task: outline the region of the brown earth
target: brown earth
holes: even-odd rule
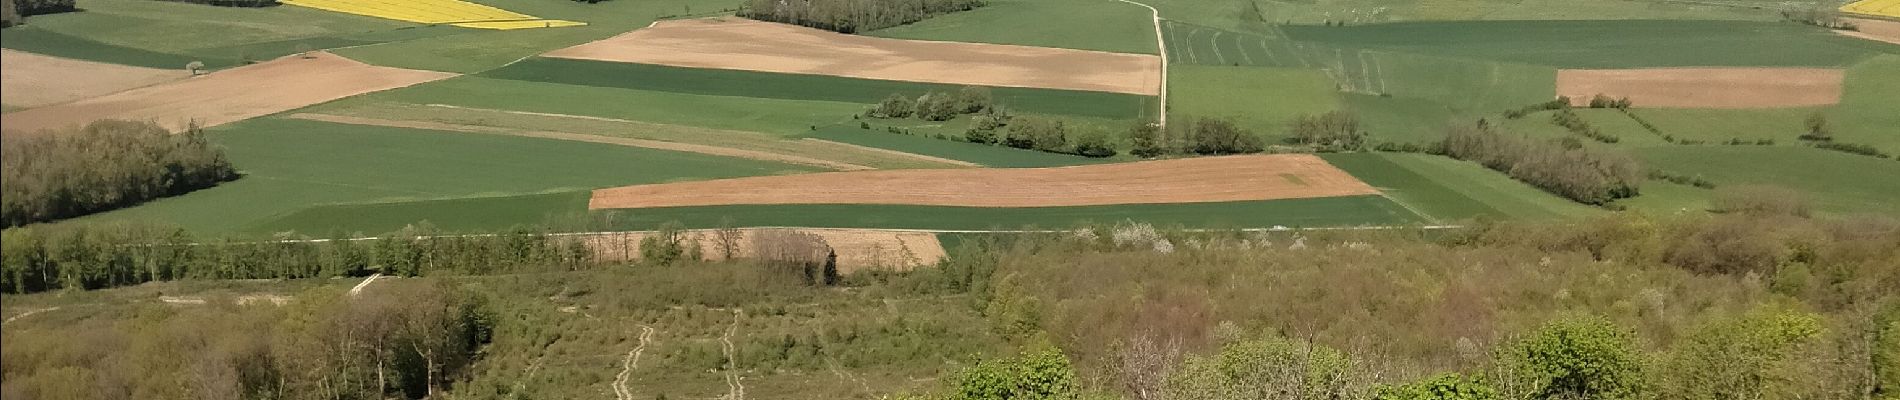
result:
[[[594,190],[588,208],[605,209],[747,204],[893,204],[986,207],[1030,207],[1242,201],[1377,194],[1375,189],[1311,154],[1212,157],[1054,168],[989,169],[939,169],[838,172],[629,186]]]
[[[318,51],[309,57],[294,56],[217,72],[171,83],[156,85],[73,102],[0,115],[0,124],[11,134],[80,125],[101,119],[151,120],[175,131],[183,129],[193,119],[201,126],[209,127],[306,106],[359,94],[402,87],[451,77],[456,74],[373,66]]]
[[[1556,94],[1570,97],[1574,105],[1586,105],[1593,96],[1601,94],[1613,97],[1628,97],[1637,108],[1713,108],[1736,109],[1816,106],[1838,104],[1842,91],[1843,70],[1834,69],[1797,68],[1662,68],[1656,69],[1588,70],[1560,70],[1557,75]]]
[[[551,52],[543,56],[701,68],[728,69],[936,83],[1061,89],[1157,95],[1161,86],[1161,62],[1158,56],[1023,46],[889,39],[837,33],[809,28],[737,18],[713,18],[667,21],[607,39]]]
[[[0,49],[0,104],[23,108],[31,108],[89,98],[189,77],[189,73],[182,69],[170,70],[136,67],[69,59],[7,49]]]
[[[1853,23],[1858,27],[1857,31],[1834,30],[1837,33],[1847,36],[1879,41],[1896,44],[1900,44],[1900,22],[1892,21],[1861,18],[1844,18],[1849,22]]]
[[[844,273],[870,269],[884,269],[905,270],[919,266],[935,264],[945,256],[945,251],[934,233],[863,229],[795,228],[796,231],[818,235],[837,253],[839,270]],[[649,235],[646,231],[589,235],[586,241],[600,259],[609,261],[636,260],[640,258],[640,241]],[[681,233],[688,246],[697,244],[704,259],[715,261],[724,259],[716,230],[689,230]],[[753,244],[751,240],[761,231],[781,228],[737,228],[739,235],[735,244],[735,258],[743,259],[752,258]]]

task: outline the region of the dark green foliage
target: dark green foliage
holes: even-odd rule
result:
[[[956,112],[960,114],[974,114],[984,112],[992,108],[994,102],[992,93],[988,87],[976,86],[965,86],[957,92],[956,98],[957,108]]]
[[[1556,110],[1570,107],[1570,100],[1568,97],[1560,96],[1558,98],[1550,101],[1528,105],[1518,109],[1504,111],[1504,116],[1509,119],[1516,119],[1537,111]]]
[[[1189,355],[1169,379],[1165,389],[1170,399],[1191,400],[1298,398],[1324,399],[1345,397],[1353,394],[1347,383],[1353,364],[1345,353],[1329,347],[1300,342],[1273,335],[1255,339],[1244,339],[1224,343],[1216,354],[1209,356]]]
[[[1003,144],[1010,147],[1051,152],[1063,152],[1066,148],[1068,141],[1068,130],[1063,121],[1051,118],[1028,116],[1013,117],[1007,128],[1008,131],[1003,140]]]
[[[1822,149],[1873,157],[1880,158],[1892,158],[1890,155],[1873,146],[1864,144],[1839,142],[1835,141],[1822,141],[1813,143],[1814,147]]]
[[[1080,390],[1075,372],[1068,359],[1061,350],[1043,340],[1016,357],[980,361],[974,366],[959,372],[953,381],[954,393],[950,398],[954,400],[1069,400],[1078,398]]]
[[[77,10],[74,0],[10,0],[5,4],[14,8],[11,12],[15,12],[15,18],[29,16],[73,11]]]
[[[1188,131],[1185,152],[1202,155],[1216,155],[1255,153],[1265,150],[1264,140],[1254,133],[1239,127],[1229,120],[1213,118],[1201,118],[1192,120],[1192,128]]]
[[[52,131],[29,135],[8,135],[0,140],[0,161],[4,166],[0,179],[0,219],[9,227],[74,217],[128,206],[163,197],[178,195],[235,179],[239,176],[219,149],[210,144],[202,132],[192,128],[180,134],[172,134],[155,123],[101,120],[75,130]]]
[[[1292,141],[1299,144],[1313,147],[1317,151],[1327,152],[1342,151],[1355,151],[1363,148],[1368,135],[1361,127],[1357,118],[1349,112],[1341,111],[1332,111],[1318,115],[1301,116],[1292,123],[1290,135]]]
[[[1627,97],[1619,98],[1612,98],[1602,94],[1599,94],[1592,97],[1588,105],[1589,108],[1603,108],[1626,109],[1632,106],[1632,102]]]
[[[1077,135],[1074,146],[1074,154],[1082,156],[1096,158],[1112,157],[1118,153],[1108,133],[1104,131],[1091,130]]]
[[[1648,178],[1666,181],[1672,183],[1697,187],[1707,189],[1712,189],[1716,187],[1715,183],[1699,175],[1694,176],[1679,174],[1667,171],[1655,169],[1651,169],[1648,173]]]
[[[1127,133],[1131,149],[1130,153],[1143,158],[1152,158],[1167,153],[1167,148],[1162,137],[1160,128],[1152,123],[1140,122],[1130,128]]]
[[[1512,371],[1512,388],[1537,399],[1634,399],[1645,390],[1642,357],[1632,333],[1601,317],[1586,315],[1570,315],[1550,321],[1528,337],[1510,345],[1500,362]]]
[[[943,92],[931,92],[919,97],[914,105],[915,110],[913,114],[924,121],[945,121],[955,117],[965,108],[958,96]]]
[[[1499,398],[1494,389],[1480,379],[1473,377],[1467,377],[1454,373],[1447,373],[1416,381],[1394,386],[1386,386],[1376,389],[1372,400],[1490,400]]]
[[[640,241],[641,260],[648,263],[659,265],[668,265],[685,260],[697,261],[699,257],[687,258],[688,250],[683,244],[680,228],[677,224],[662,224],[657,231],[644,237]]]
[[[870,111],[867,114],[872,117],[877,118],[908,118],[916,109],[916,104],[908,97],[897,93],[893,93],[880,102]]]
[[[940,14],[970,10],[985,5],[984,0],[921,0],[901,1],[879,0],[825,0],[790,2],[767,0],[748,0],[738,12],[738,16],[765,21],[787,23],[844,33],[858,33],[917,22]]]
[[[1620,153],[1586,147],[1539,140],[1497,132],[1486,125],[1453,127],[1442,145],[1447,155],[1463,160],[1474,161],[1550,192],[1585,204],[1604,205],[1616,199],[1636,196],[1644,171],[1633,159]]]

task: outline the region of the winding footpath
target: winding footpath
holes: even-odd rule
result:
[[[1168,111],[1168,100],[1169,59],[1164,37],[1162,33],[1161,20],[1158,9],[1146,4],[1129,0],[1116,0],[1150,9],[1158,50],[1161,61],[1161,87],[1159,93],[1160,110],[1156,126],[1165,130]]]
[[[631,390],[627,388],[627,383],[630,379],[631,373],[637,366],[638,361],[645,348],[650,342],[654,330],[649,326],[641,325],[642,332],[639,338],[639,343],[633,350],[629,351],[623,361],[623,370],[616,375],[616,380],[611,384],[618,400],[629,400],[633,398]]]

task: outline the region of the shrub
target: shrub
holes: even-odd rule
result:
[[[987,4],[982,0],[861,1],[851,0],[823,0],[788,2],[772,0],[747,0],[736,14],[741,17],[765,21],[787,23],[844,33],[855,33],[908,24],[946,13],[970,10]]]
[[[1024,116],[1015,118],[1010,122],[1007,135],[1004,139],[1004,144],[1010,147],[1052,152],[1061,152],[1066,149],[1068,130],[1062,121],[1048,118]]]
[[[1564,96],[1560,96],[1554,100],[1530,105],[1517,109],[1505,111],[1504,116],[1509,119],[1516,119],[1538,111],[1553,110],[1568,108],[1570,107],[1570,99]]]
[[[1074,153],[1086,157],[1099,158],[1112,157],[1118,153],[1111,142],[1108,133],[1101,131],[1091,131],[1077,135],[1074,147]]]
[[[1552,123],[1565,128],[1573,133],[1604,143],[1616,143],[1621,140],[1613,135],[1603,133],[1590,125],[1571,109],[1563,108],[1552,114]]]
[[[1313,147],[1319,151],[1352,151],[1361,149],[1367,137],[1355,116],[1350,113],[1342,111],[1331,111],[1324,114],[1300,116],[1292,123],[1290,137],[1297,143]]]
[[[1602,94],[1597,94],[1589,102],[1589,108],[1602,108],[1627,109],[1632,105],[1630,100],[1626,97],[1620,98],[1611,98]]]
[[[1635,160],[1621,153],[1585,147],[1573,142],[1567,146],[1563,141],[1541,141],[1518,135],[1510,135],[1495,131],[1487,125],[1453,127],[1442,146],[1446,155],[1463,160],[1473,161],[1555,194],[1586,204],[1605,205],[1616,199],[1636,196],[1644,171]]]
[[[878,103],[867,115],[876,118],[904,118],[908,117],[912,114],[916,107],[913,101],[909,98],[901,94],[894,93]]]
[[[1192,153],[1206,155],[1238,154],[1259,152],[1265,149],[1263,140],[1252,132],[1238,127],[1229,120],[1209,118],[1201,118],[1193,121],[1187,150]]]
[[[1224,344],[1218,352],[1211,356],[1190,355],[1169,379],[1166,388],[1167,398],[1182,400],[1249,399],[1289,398],[1285,394],[1299,393],[1299,398],[1325,399],[1348,396],[1347,380],[1352,364],[1343,352],[1324,346],[1290,340],[1277,336],[1270,335],[1257,339],[1236,341]]]
[[[1481,380],[1474,377],[1466,377],[1452,372],[1397,386],[1386,386],[1376,389],[1372,400],[1489,400],[1497,398],[1495,390]]]
[[[12,6],[17,17],[76,11],[77,9],[74,0],[10,0],[7,4]]]
[[[958,98],[950,94],[941,92],[931,92],[918,98],[914,105],[915,109],[914,114],[920,119],[928,121],[945,121],[956,117],[959,111]]]
[[[1798,139],[1813,141],[1831,141],[1833,137],[1832,131],[1829,122],[1824,113],[1818,111],[1809,115],[1804,122],[1807,131]]]
[[[1892,156],[1870,145],[1829,141],[1814,142],[1814,147],[1822,149],[1881,158],[1888,158]]]
[[[155,123],[101,120],[77,129],[44,132],[32,135],[8,135],[0,138],[0,208],[0,218],[8,227],[56,220],[124,207],[159,198],[177,195],[213,186],[240,177],[221,152],[195,127],[175,135]]]
[[[971,114],[983,112],[992,108],[993,98],[990,88],[979,86],[963,86],[956,95],[957,112],[964,114]]]
[[[1039,339],[1025,352],[1015,357],[982,361],[973,366],[958,373],[954,379],[954,392],[951,399],[965,400],[1066,400],[1079,398],[1079,386],[1073,366],[1065,355],[1046,340]]]
[[[1126,134],[1131,147],[1131,154],[1144,158],[1152,158],[1165,154],[1167,149],[1160,135],[1161,131],[1157,125],[1147,122],[1138,122],[1129,129]]]
[[[1776,376],[1788,372],[1781,364],[1795,354],[1799,347],[1820,337],[1821,323],[1818,315],[1788,310],[1760,308],[1738,317],[1722,319],[1705,324],[1679,343],[1666,362],[1658,392],[1662,398],[1693,400],[1768,398],[1772,387],[1791,376]]]
[[[1585,315],[1570,315],[1549,321],[1528,337],[1511,344],[1507,349],[1501,362],[1510,371],[1511,389],[1523,393],[1506,393],[1541,399],[1634,399],[1644,390],[1642,358],[1632,333],[1601,317]]]
[[[686,258],[687,253],[680,225],[676,223],[668,223],[660,226],[658,230],[647,235],[639,242],[641,259],[645,263],[660,265],[669,265],[682,260]]]
[[[1740,185],[1726,187],[1716,190],[1712,204],[1711,211],[1722,213],[1737,213],[1759,215],[1781,215],[1807,217],[1811,214],[1811,203],[1802,192],[1782,187],[1769,185]]]

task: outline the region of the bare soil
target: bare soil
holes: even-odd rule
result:
[[[1800,68],[1662,68],[1657,69],[1589,70],[1559,70],[1557,78],[1556,94],[1570,97],[1574,105],[1586,105],[1593,96],[1601,94],[1613,97],[1628,97],[1637,108],[1711,108],[1738,109],[1819,106],[1838,104],[1842,91],[1843,70],[1834,69]]]
[[[373,66],[319,51],[308,57],[290,56],[267,62],[212,73],[175,82],[145,87],[69,103],[26,110],[0,116],[0,123],[11,134],[80,125],[101,119],[151,120],[177,132],[195,120],[200,126],[209,127],[302,107],[354,95],[408,86],[455,76],[450,73]]]
[[[933,265],[945,257],[945,251],[934,233],[862,229],[795,228],[800,232],[818,235],[838,254],[838,268],[844,273],[870,269],[906,270],[920,266]],[[628,232],[596,235],[588,237],[587,242],[601,260],[637,260],[640,256],[640,241],[649,235],[643,232]],[[714,261],[725,259],[716,230],[690,230],[682,233],[688,246],[697,245],[704,259]],[[738,228],[734,259],[752,258],[753,245],[751,240],[761,231],[781,228]]]
[[[842,34],[809,28],[730,17],[720,18],[662,21],[652,26],[598,41],[551,52],[543,56],[701,68],[726,69],[952,84],[1060,89],[1158,95],[1161,87],[1161,59],[1157,56],[1024,46],[891,39]]]
[[[15,107],[30,108],[73,101],[186,78],[190,74],[182,69],[168,70],[127,66],[62,58],[0,48],[0,103]]]
[[[1861,18],[1844,18],[1850,22],[1856,24],[1858,31],[1835,30],[1836,33],[1847,36],[1896,44],[1900,44],[1900,22],[1892,21]]]
[[[1068,167],[1007,169],[936,169],[839,172],[629,186],[594,190],[589,209],[607,209],[747,204],[893,204],[982,207],[1031,207],[1243,201],[1375,194],[1377,190],[1310,154],[1286,154],[1213,157]]]

